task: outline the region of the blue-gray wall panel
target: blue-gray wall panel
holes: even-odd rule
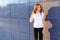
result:
[[[20,24],[19,22],[20,26],[20,30],[18,31],[22,32],[29,33],[29,28],[30,30],[29,26],[30,28],[29,23],[29,19],[20,19]]]
[[[11,18],[11,22],[9,23],[11,23],[11,27],[12,31],[15,31],[19,32],[20,26],[19,22],[20,20],[15,18]]]
[[[29,37],[30,37],[28,33],[20,33],[20,40],[30,40]]]
[[[29,16],[29,5],[27,4],[12,4],[11,7],[11,17],[23,18],[28,18]]]
[[[4,29],[1,25],[0,27],[0,40],[5,40],[5,27]]]

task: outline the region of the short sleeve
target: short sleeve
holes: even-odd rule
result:
[[[42,12],[42,18],[44,16],[44,12]]]

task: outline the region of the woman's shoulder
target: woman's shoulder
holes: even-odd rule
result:
[[[40,12],[43,14],[44,14],[44,12]]]
[[[44,14],[44,12],[42,12],[42,17]]]

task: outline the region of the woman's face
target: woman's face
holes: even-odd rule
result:
[[[39,4],[37,10],[40,11],[41,7],[40,9],[40,5]]]

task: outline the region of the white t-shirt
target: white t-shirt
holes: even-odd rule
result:
[[[34,20],[33,27],[36,28],[43,28],[43,23],[42,19],[44,15],[43,11],[41,15],[41,13],[34,14],[33,16]]]

